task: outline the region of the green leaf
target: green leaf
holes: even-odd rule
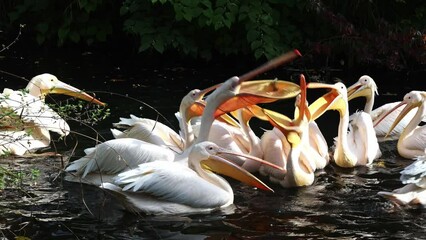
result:
[[[258,59],[264,54],[263,49],[259,48],[257,50],[256,49],[254,54],[256,59]]]
[[[152,36],[148,35],[146,35],[142,37],[140,42],[139,51],[140,52],[147,50],[150,46],[151,47],[152,41],[152,39],[153,41]]]
[[[255,29],[250,29],[247,34],[247,38],[248,42],[252,42],[257,39],[260,38],[260,32]]]
[[[163,53],[164,51],[164,42],[162,38],[156,38],[158,39],[154,40],[152,46],[153,44],[154,49],[156,49],[159,53]]]
[[[262,45],[262,41],[258,40],[254,41],[251,43],[251,49],[254,50],[259,49]]]

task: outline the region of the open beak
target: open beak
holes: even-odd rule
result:
[[[364,97],[371,98],[371,89],[368,87],[357,82],[348,88],[347,91],[348,101],[360,97]]]
[[[74,87],[65,83],[59,81],[59,82],[54,88],[50,89],[48,89],[46,93],[53,94],[62,94],[70,96],[84,100],[90,102],[103,106],[107,105],[106,104],[100,101],[81,90]]]
[[[324,113],[329,110],[335,110],[339,111],[341,116],[346,112],[347,104],[344,99],[343,99],[334,85],[321,83],[312,82],[307,85],[307,88],[313,89],[316,88],[326,88],[332,90],[321,97],[316,100],[316,101],[309,105],[309,111],[311,116],[311,120],[314,121]]]
[[[231,112],[247,106],[262,103],[269,103],[281,99],[290,98],[296,96],[299,92],[299,85],[285,81],[280,81],[262,80],[246,82],[248,80],[252,79],[256,76],[293,60],[301,56],[301,53],[296,49],[285,53],[271,60],[257,68],[239,77],[238,83],[240,87],[239,92],[235,97],[230,99],[221,105],[215,113],[215,117],[219,116],[227,112]]]
[[[242,83],[238,94],[234,97],[228,100],[218,107],[215,113],[215,117],[219,116],[227,112],[231,112],[237,109],[252,105],[263,103],[270,103],[278,100],[283,99],[291,98],[296,96],[300,93],[300,89],[299,85],[291,82],[279,80],[256,80]]]
[[[273,192],[273,190],[268,186],[252,174],[240,167],[231,162],[225,158],[218,155],[232,155],[237,156],[244,157],[248,159],[253,160],[280,170],[285,171],[284,169],[276,165],[255,157],[249,155],[237,153],[222,149],[217,155],[212,155],[207,159],[201,161],[202,167],[205,169],[227,176],[244,183],[258,188],[264,190]]]

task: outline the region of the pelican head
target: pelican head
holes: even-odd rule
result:
[[[404,105],[406,105],[395,120],[392,125],[388,131],[387,135],[392,132],[392,131],[399,122],[413,109],[417,107],[420,107],[426,99],[426,92],[422,91],[411,91],[404,96],[403,101],[402,101],[393,108],[390,110],[381,118],[375,123],[375,127],[378,124],[392,112]]]
[[[219,87],[219,84],[212,86],[203,90],[198,89],[194,89],[190,91],[187,95],[185,95],[181,102],[180,106],[180,110],[179,110],[188,121],[192,119],[194,117],[201,116],[205,106],[205,102],[203,100],[204,96],[208,93],[214,90]]]
[[[95,103],[99,105],[104,106],[105,104],[97,99],[82,91],[61,81],[55,76],[51,74],[46,73],[44,74],[38,75],[32,78],[28,84],[25,90],[29,92],[30,95],[37,97],[45,98],[46,95],[51,94],[62,94],[78,98],[86,101]]]
[[[359,97],[365,97],[368,99],[372,98],[374,94],[378,95],[378,90],[377,86],[375,82],[371,77],[367,75],[364,75],[360,77],[358,81],[348,88],[347,89],[348,101]]]
[[[234,152],[221,148],[214,143],[206,141],[194,145],[189,155],[189,163],[190,167],[197,170],[201,169],[205,173],[214,172],[225,175],[247,184],[258,188],[264,190],[273,192],[273,190],[260,180],[256,177],[247,171],[237,165],[226,159],[226,155],[232,155],[244,157],[251,160],[257,161],[261,163],[285,171],[280,167],[265,161],[259,158],[244,154]]]
[[[348,110],[347,95],[347,91],[346,87],[343,83],[339,82],[334,84],[314,83],[310,82],[307,86],[307,88],[323,88],[330,89],[330,91],[319,98],[309,106],[309,110],[311,114],[311,120],[313,121],[319,117],[325,112],[329,110],[336,110],[340,112],[340,116],[344,116]]]

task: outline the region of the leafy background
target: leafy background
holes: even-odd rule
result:
[[[20,25],[25,25],[21,41],[57,48],[73,46],[122,47],[129,48],[131,52],[164,55],[172,54],[198,60],[208,61],[217,56],[246,56],[251,59],[260,60],[269,59],[289,49],[298,48],[309,58],[325,58],[327,62],[344,64],[350,67],[362,64],[373,64],[395,70],[426,64],[425,46],[426,38],[426,2],[421,0],[392,0],[386,1],[364,0],[343,1],[331,0],[266,0],[260,1],[238,0],[126,0],[122,1],[106,0],[66,0],[62,1],[48,0],[6,0],[0,3],[0,39],[3,44],[13,37]]]

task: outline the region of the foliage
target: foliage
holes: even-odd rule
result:
[[[112,32],[112,22],[113,18],[109,18],[110,14],[107,10],[108,5],[107,1],[101,0],[71,0],[65,1],[43,0],[31,1],[33,0],[22,0],[17,2],[13,10],[8,14],[12,24],[17,22],[27,24],[30,29],[35,32],[36,41],[41,44],[50,39],[57,39],[57,44],[61,45],[68,41],[77,43],[83,40],[89,45],[96,41],[105,41]]]
[[[189,0],[185,1],[163,0],[142,1],[138,0],[125,0],[120,10],[120,14],[126,18],[124,22],[124,30],[139,37],[140,41],[139,52],[152,48],[161,53],[168,49],[173,49],[190,56],[208,59],[216,52],[224,55],[253,53],[256,58],[264,57],[272,58],[289,49],[302,46],[302,34],[294,24],[303,1],[296,5],[296,0],[289,0],[284,3],[279,3],[275,1],[223,0],[216,1],[202,0]]]
[[[137,41],[138,51],[165,54],[175,53],[197,59],[209,59],[217,55],[250,55],[257,59],[266,57],[271,58],[291,48],[300,48],[304,54],[312,57],[323,56],[346,60],[349,65],[359,63],[373,63],[395,69],[407,66],[410,60],[422,64],[426,63],[426,33],[424,20],[426,13],[426,3],[421,0],[392,0],[388,1],[366,0],[343,1],[333,0],[264,0],[260,1],[240,0],[128,0],[122,1],[100,0],[68,0],[64,1],[46,0],[24,0],[10,1],[0,4],[0,9],[8,9],[8,15],[11,25],[26,24],[28,33],[34,33],[36,41],[40,44],[55,42],[59,45],[82,42],[89,45],[98,42],[108,41],[117,36],[122,36],[127,33]],[[5,15],[2,10],[0,14],[1,19]],[[119,41],[128,41],[123,36]],[[124,42],[118,42],[122,47]]]

